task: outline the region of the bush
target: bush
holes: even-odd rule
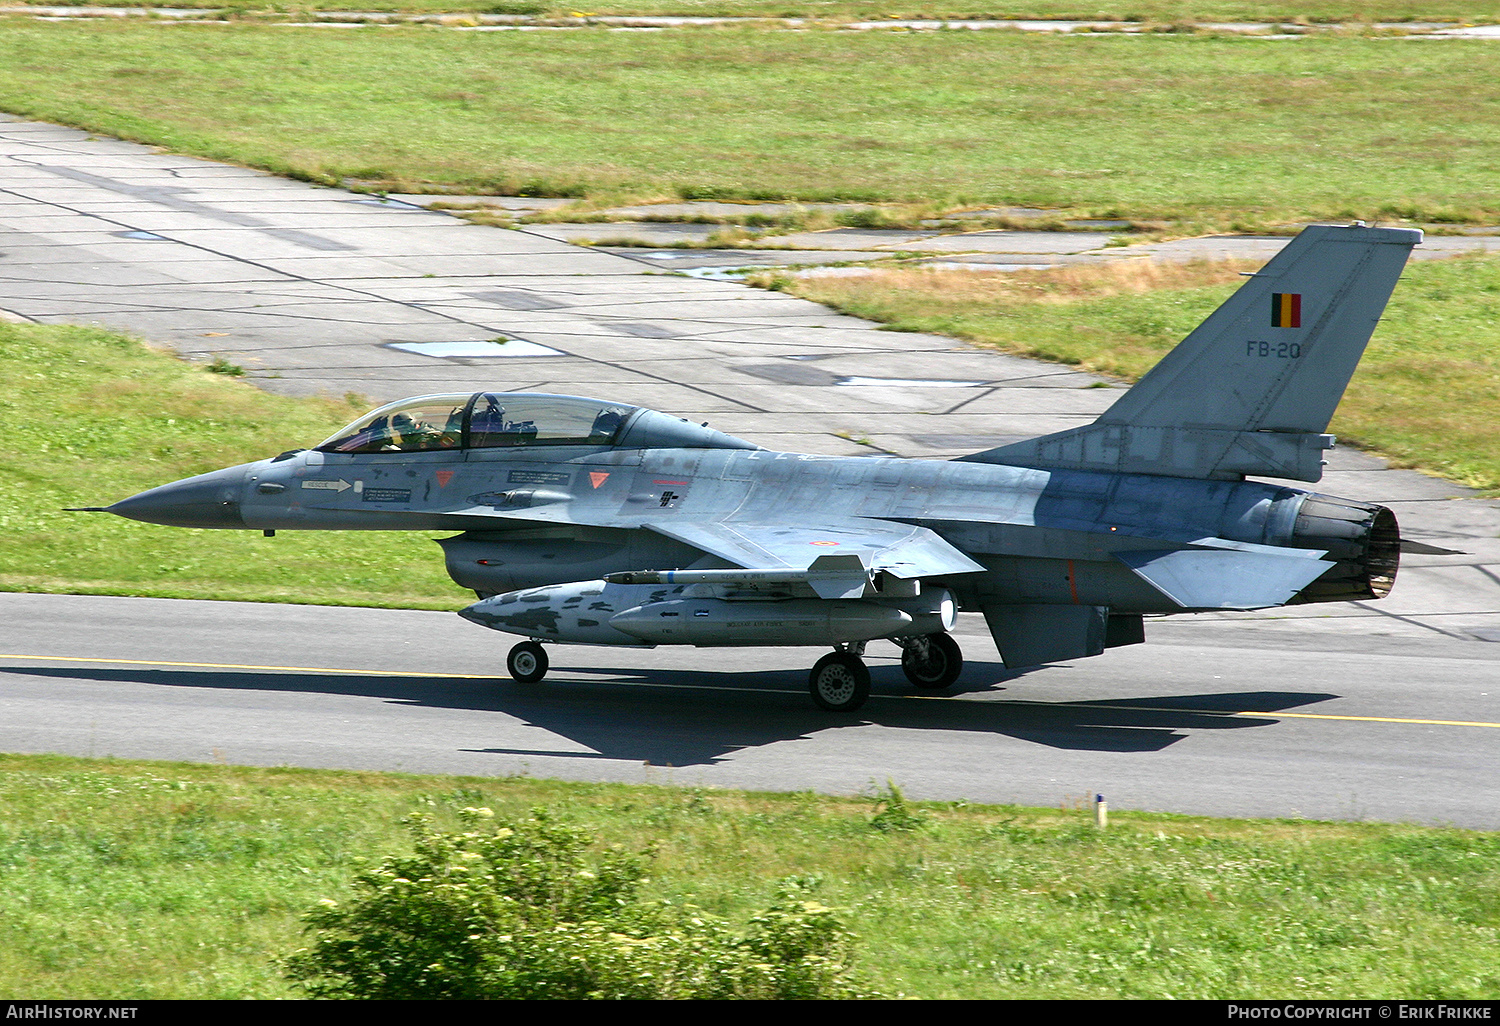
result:
[[[870,820],[870,825],[881,832],[918,830],[926,825],[926,817],[908,804],[902,791],[888,778],[886,790],[876,792],[873,799],[878,810]]]
[[[283,962],[287,975],[315,997],[390,999],[599,998],[818,998],[863,996],[848,975],[853,938],[834,911],[810,900],[801,885],[784,883],[776,901],[751,919],[749,935],[741,937],[693,908],[643,902],[636,894],[650,853],[628,854],[613,849],[591,862],[586,855],[594,841],[586,832],[554,821],[538,809],[527,822],[477,830],[489,810],[465,809],[463,833],[438,833],[425,817],[413,817],[414,853],[390,858],[354,879],[356,897],[344,906],[327,899],[306,914],[305,921],[319,939]]]

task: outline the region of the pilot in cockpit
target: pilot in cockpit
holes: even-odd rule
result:
[[[627,414],[625,410],[614,407],[606,407],[599,412],[595,418],[591,427],[588,438],[589,443],[607,445],[612,443]]]
[[[394,414],[391,418],[392,438],[383,451],[417,451],[459,447],[461,435],[462,408],[449,415],[448,424],[441,430],[427,420],[416,419],[403,412]]]

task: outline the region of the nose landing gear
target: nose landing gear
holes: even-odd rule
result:
[[[510,676],[515,680],[522,683],[533,683],[542,680],[549,667],[549,659],[543,647],[535,641],[526,641],[513,646],[507,657],[507,669]]]

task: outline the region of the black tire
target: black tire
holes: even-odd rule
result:
[[[825,656],[814,665],[809,677],[809,690],[814,702],[823,710],[833,712],[851,712],[861,707],[869,696],[870,678],[868,670],[860,658],[849,653],[835,652]]]
[[[515,645],[510,651],[507,657],[507,669],[510,676],[515,680],[522,683],[532,683],[542,680],[549,668],[549,659],[543,647],[535,641],[527,641]]]
[[[944,689],[952,685],[962,672],[963,658],[958,644],[948,633],[935,633],[924,637],[926,645],[915,645],[903,648],[901,663],[903,671],[910,682],[919,689],[930,690]]]

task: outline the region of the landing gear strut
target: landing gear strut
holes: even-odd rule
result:
[[[549,660],[543,647],[535,641],[526,641],[513,646],[507,657],[507,670],[513,679],[522,683],[533,683],[541,680],[545,675],[549,667]]]
[[[940,632],[901,640],[902,651],[901,666],[908,680],[919,689],[944,689],[954,683],[962,671],[963,659],[959,645],[949,634]]]

